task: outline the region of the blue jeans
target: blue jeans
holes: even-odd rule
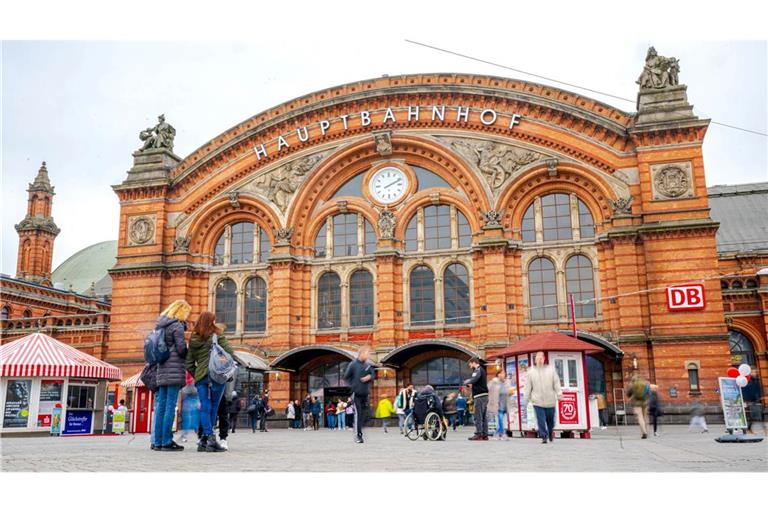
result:
[[[337,428],[336,427],[336,414],[334,413],[329,413],[325,416],[327,416],[326,426],[331,429]]]
[[[497,413],[497,434],[502,437],[506,434],[506,411],[500,410]]]
[[[257,414],[253,413],[251,414],[250,415],[250,421],[253,433],[254,431],[255,433],[257,426],[257,421],[259,417]]]
[[[463,426],[467,423],[466,420],[466,409],[458,409],[457,412],[457,421],[459,425]]]
[[[172,440],[172,428],[176,413],[176,407],[180,385],[170,385],[166,386],[160,386],[155,394],[155,412],[151,439],[151,443],[157,446],[166,446],[171,444]]]
[[[539,430],[539,436],[543,439],[550,437],[553,433],[555,422],[554,418],[555,412],[555,407],[547,407],[533,406],[536,414],[537,423]]]
[[[219,384],[212,381],[206,376],[195,384],[201,403],[200,419],[204,437],[213,435],[213,426],[215,423],[218,410],[225,388],[225,384]]]
[[[344,430],[346,427],[346,415],[347,414],[343,413],[341,414],[337,414],[338,426],[339,430]]]

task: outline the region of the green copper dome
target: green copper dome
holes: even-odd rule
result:
[[[72,291],[88,295],[93,282],[96,296],[111,295],[112,285],[111,278],[108,273],[108,269],[112,268],[116,263],[117,241],[113,240],[98,243],[85,248],[72,255],[57,267],[52,274],[51,280],[55,285],[67,290],[72,286]]]

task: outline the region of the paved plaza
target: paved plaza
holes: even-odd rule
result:
[[[351,432],[273,430],[267,433],[238,432],[229,437],[230,452],[224,453],[196,453],[193,443],[187,442],[187,450],[179,453],[150,451],[148,435],[101,436],[58,438],[42,437],[1,439],[2,471],[356,471],[702,471],[768,471],[768,442],[741,444],[721,444],[714,441],[722,427],[715,424],[707,434],[688,433],[686,426],[665,426],[660,437],[641,440],[636,427],[620,427],[622,442],[615,427],[595,433],[592,439],[558,439],[552,444],[543,445],[534,439],[513,438],[507,441],[469,442],[470,429],[449,433],[446,442],[410,441],[391,430],[387,435],[380,429],[367,429],[367,443],[360,445],[353,443]]]

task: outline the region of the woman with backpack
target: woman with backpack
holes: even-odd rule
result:
[[[196,323],[191,337],[186,359],[186,368],[193,376],[201,403],[201,412],[200,416],[202,431],[202,435],[197,451],[220,452],[227,451],[218,442],[213,430],[218,410],[226,385],[226,381],[219,383],[209,375],[209,363],[214,346],[214,342],[231,356],[233,352],[225,337],[221,334],[222,330],[216,324],[216,318],[214,313],[206,311],[201,314]]]
[[[190,304],[183,300],[176,300],[162,312],[156,323],[156,329],[164,330],[164,341],[168,351],[168,356],[166,360],[157,364],[155,403],[155,413],[151,441],[151,449],[158,451],[180,451],[185,448],[173,441],[172,427],[176,416],[176,408],[179,391],[185,384],[185,359],[188,351],[184,336],[187,326],[186,322],[191,310]]]

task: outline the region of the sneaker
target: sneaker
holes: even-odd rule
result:
[[[547,438],[542,438],[542,444],[547,444],[548,441]]]
[[[472,436],[467,439],[471,441],[476,441],[483,440],[483,436],[481,435],[476,434]]]
[[[205,445],[205,452],[222,452],[227,450],[220,445],[220,444],[217,440],[215,435],[216,434],[209,436]]]
[[[549,442],[553,442],[554,440],[554,433],[550,432],[548,438]]]
[[[708,429],[705,429],[701,432],[703,433],[707,433],[709,432]]]
[[[641,439],[647,439],[648,435],[647,437],[647,434],[642,434]]]
[[[225,450],[228,450],[228,444],[226,439],[223,439],[219,441],[219,445]]]
[[[362,437],[356,437],[355,439],[355,443],[361,444],[365,442],[364,441]]]
[[[165,446],[161,447],[161,451],[183,451],[184,447],[179,445],[175,442],[172,441],[170,444]]]
[[[602,426],[601,425],[600,430],[606,430],[607,428],[606,426]]]
[[[160,451],[162,447],[152,444],[151,443],[150,448],[153,451]]]
[[[656,437],[657,437],[660,435],[656,432],[654,432],[653,436]]]

